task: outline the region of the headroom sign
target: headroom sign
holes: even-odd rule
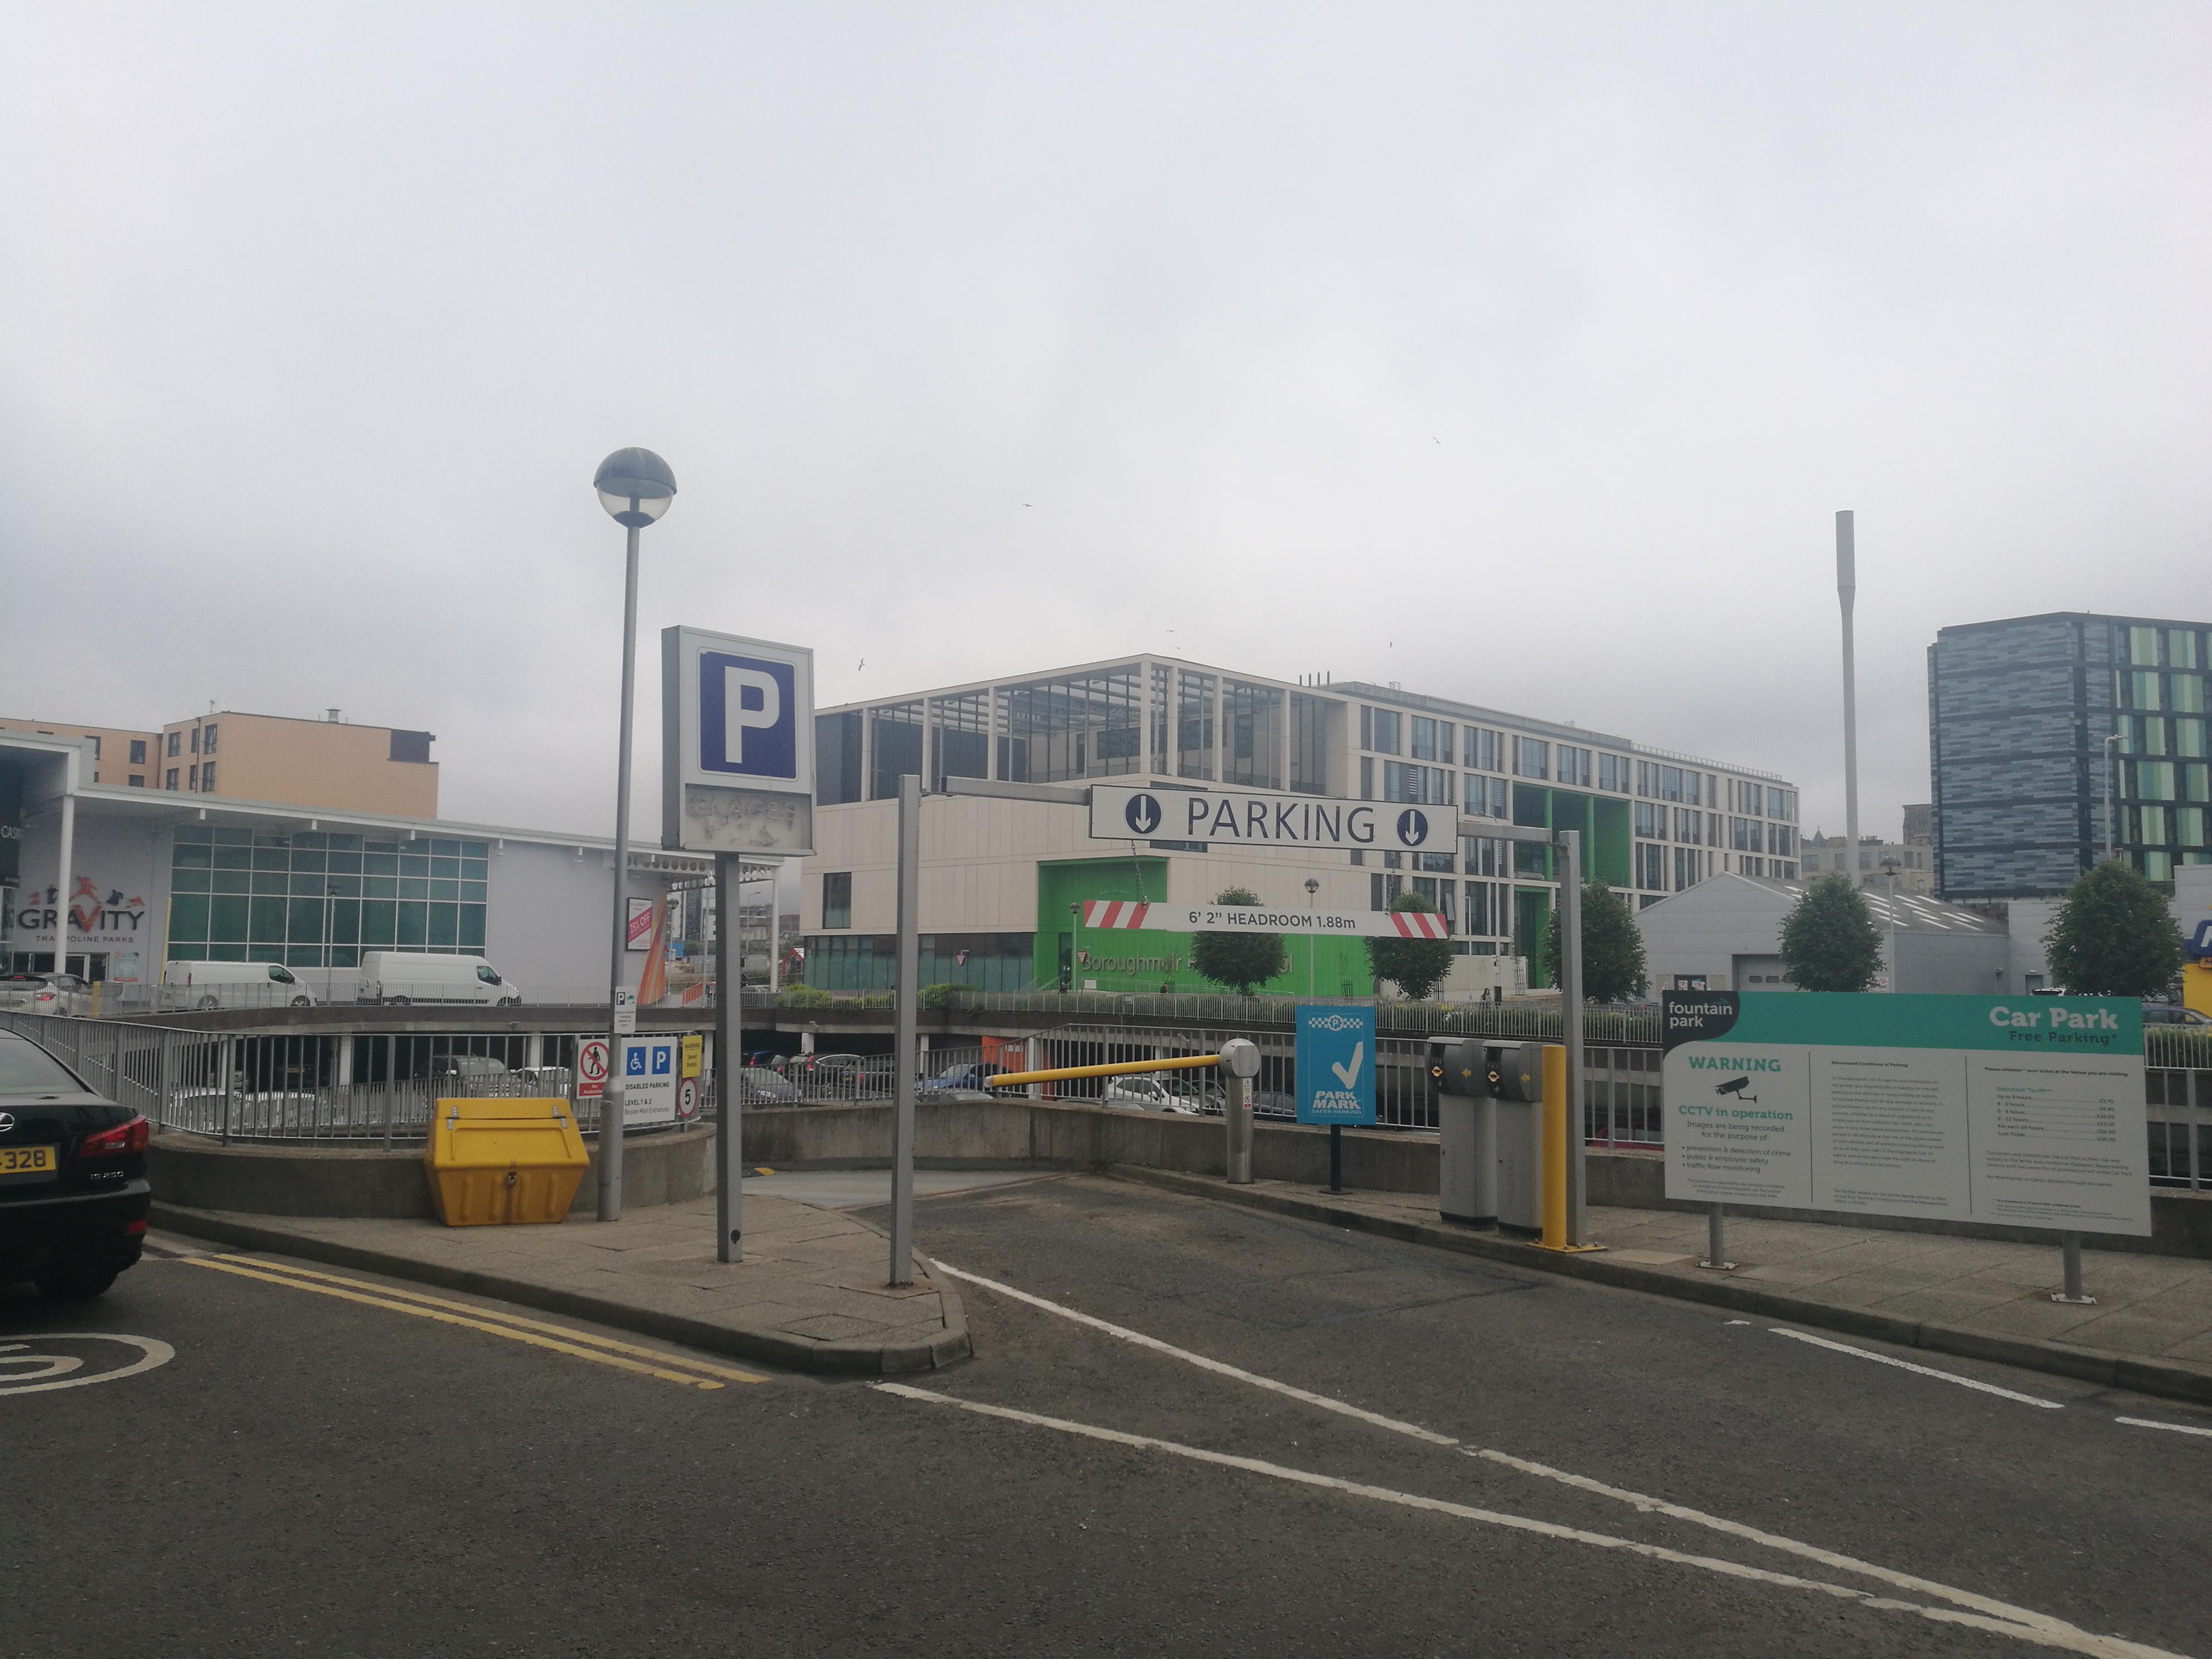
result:
[[[2150,1219],[2141,1005],[2130,999],[1668,991],[1663,993],[1666,1194],[1671,1199],[1952,1219],[2148,1236]]]

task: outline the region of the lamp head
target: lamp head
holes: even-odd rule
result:
[[[631,529],[641,528],[657,520],[666,510],[678,488],[671,468],[659,456],[647,449],[634,447],[617,451],[601,462],[593,481],[604,508],[619,523]]]

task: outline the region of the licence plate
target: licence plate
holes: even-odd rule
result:
[[[52,1145],[0,1147],[0,1176],[39,1173],[52,1174],[58,1169],[57,1148]]]

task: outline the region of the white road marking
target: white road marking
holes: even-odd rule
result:
[[[131,1364],[114,1370],[80,1376],[66,1374],[79,1371],[85,1363],[76,1357],[30,1352],[28,1342],[0,1343],[0,1395],[11,1395],[96,1384],[141,1373],[166,1364],[175,1357],[173,1346],[158,1340],[108,1333],[39,1333],[37,1340],[42,1342],[90,1340],[125,1344],[138,1350],[141,1356]],[[5,1368],[40,1364],[40,1370],[10,1370]]]
[[[2180,1425],[2130,1417],[2122,1416],[2113,1419],[2118,1424],[2181,1433],[2186,1435],[2212,1438],[2212,1428]]]
[[[1248,1371],[1169,1344],[1132,1329],[1101,1320],[1025,1291],[958,1269],[933,1257],[931,1265],[951,1276],[1027,1304],[1130,1343],[1158,1352],[1202,1369],[1439,1446],[1458,1447],[1458,1440]]]
[[[1457,1449],[1528,1474],[1698,1525],[1776,1550],[1949,1601],[2022,1626],[2105,1645],[2079,1650],[2106,1656],[2159,1654],[2117,1638],[2097,1638],[2054,1618],[1718,1516],[1499,1452],[1468,1446],[1449,1436],[1242,1370],[1011,1286],[960,1270],[933,1257],[931,1265],[951,1276],[1014,1298],[1054,1315],[1194,1365],[1428,1443]]]
[[[1829,1582],[1806,1578],[1617,1536],[1350,1480],[1271,1462],[1008,1407],[974,1401],[904,1384],[880,1382],[870,1385],[878,1392],[1142,1450],[1156,1451],[1195,1462],[1560,1540],[1617,1551],[1683,1565],[1759,1585],[1817,1592],[1875,1609],[1909,1613],[1936,1622],[1967,1626],[2043,1646],[2108,1659],[2175,1659],[2179,1656],[2115,1638],[2101,1638],[2058,1621],[2012,1609],[1996,1615],[1921,1605]]]
[[[1825,1349],[1866,1359],[1984,1393],[2045,1409],[2064,1409],[2063,1403],[2025,1394],[1949,1372],[1887,1356],[1878,1352],[1786,1328],[1770,1328],[1771,1333]]]

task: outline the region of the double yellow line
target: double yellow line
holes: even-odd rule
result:
[[[195,1255],[181,1258],[193,1266],[483,1332],[546,1350],[703,1390],[720,1389],[727,1382],[754,1384],[767,1382],[767,1376],[678,1354],[641,1346],[573,1328],[437,1297],[240,1255]]]

